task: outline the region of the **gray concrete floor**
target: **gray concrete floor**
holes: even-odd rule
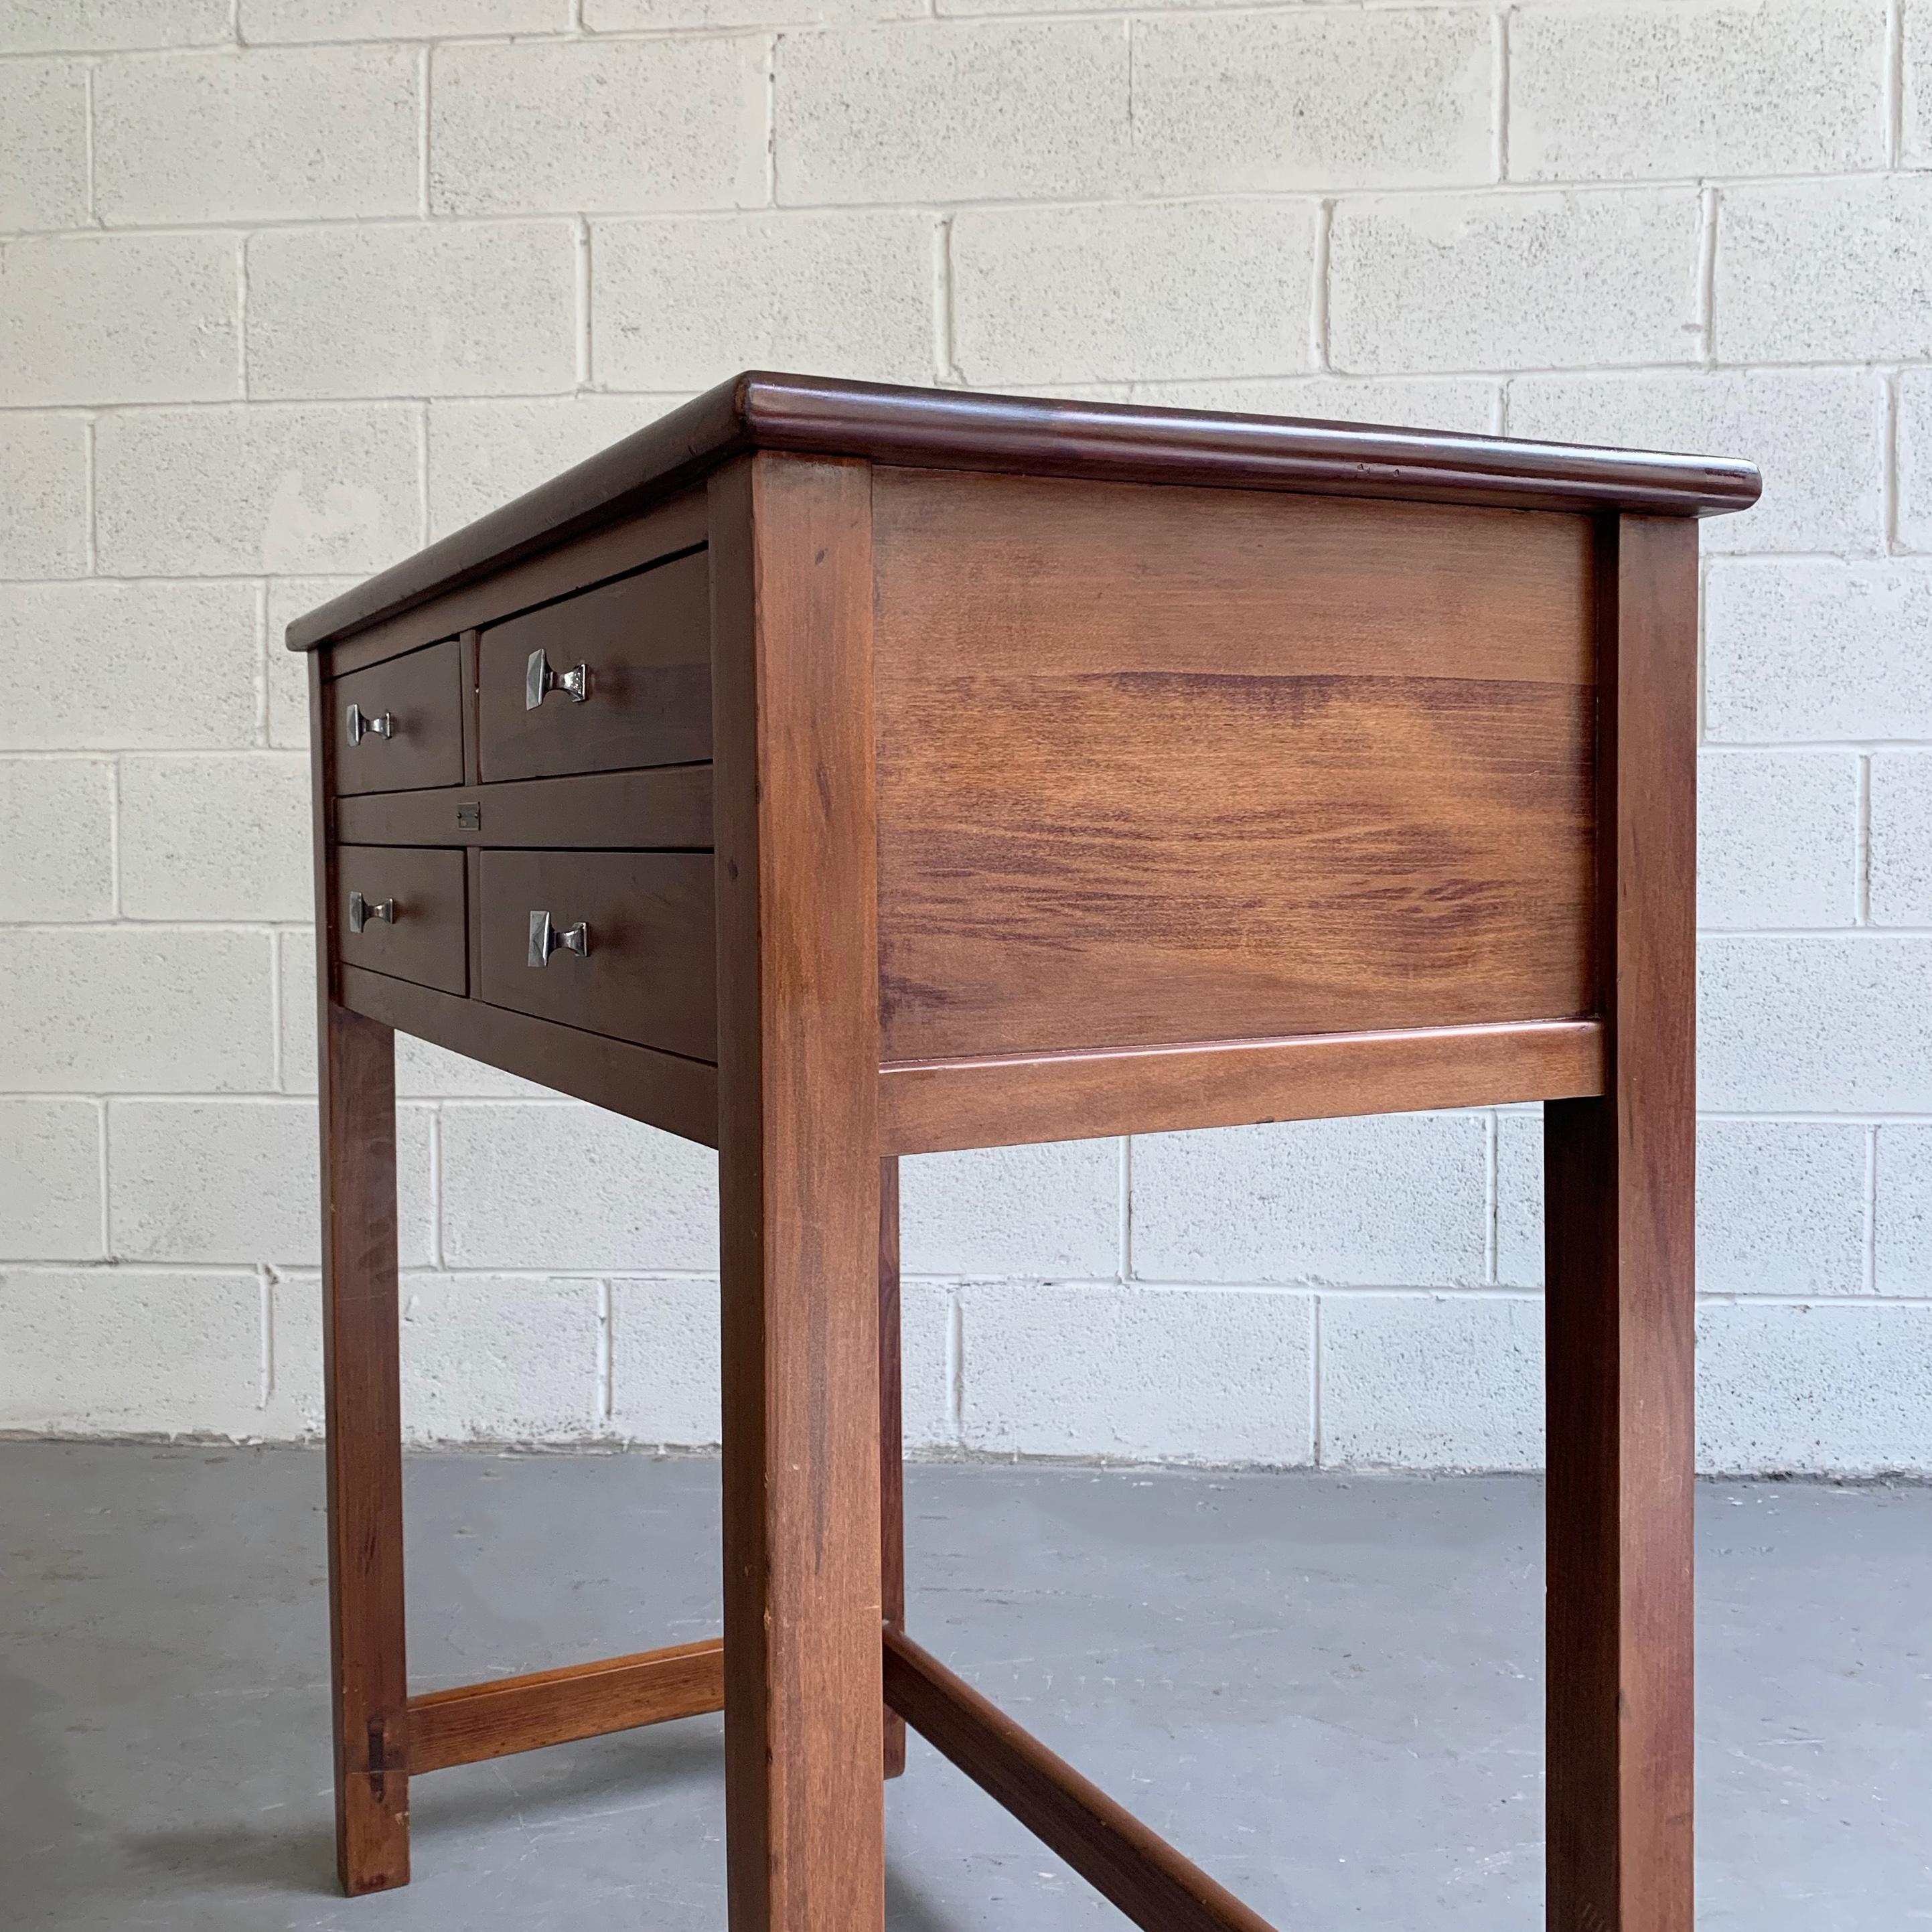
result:
[[[1539,1486],[1529,1480],[1204,1474],[927,1466],[911,1472],[909,1520],[916,1634],[1282,1928],[1532,1929],[1540,1923]],[[416,1882],[407,1891],[350,1902],[335,1894],[331,1860],[321,1459],[311,1451],[0,1443],[0,1922],[61,1930],[610,1928],[714,1932],[723,1924],[720,1726],[707,1718],[434,1774],[414,1786]],[[1700,1924],[1766,1932],[1868,1932],[1932,1923],[1932,1489],[1736,1484],[1701,1490]],[[716,1628],[716,1468],[703,1460],[415,1456],[408,1471],[413,1677],[422,1688],[688,1640]],[[889,1795],[890,1922],[896,1932],[1031,1932],[1125,1923],[973,1786],[915,1739],[910,1773]]]

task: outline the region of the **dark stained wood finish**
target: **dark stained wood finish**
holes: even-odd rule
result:
[[[1214,1042],[1156,1048],[888,1065],[880,1076],[881,1144],[896,1154],[1360,1114],[1502,1104],[1601,1092],[1604,1030],[1599,1022],[1584,1020]]]
[[[709,557],[700,551],[580,593],[481,632],[479,700],[482,776],[488,782],[701,761],[710,758]],[[540,648],[557,675],[582,662],[589,670],[589,694],[581,703],[554,692],[534,711],[527,708],[526,670],[530,654]]]
[[[340,845],[336,848],[336,943],[344,963],[412,980],[458,995],[467,991],[465,885],[463,856],[458,851]],[[370,904],[393,901],[394,921],[370,920],[358,934],[350,926],[350,895],[358,890]]]
[[[723,1702],[723,1646],[715,1639],[664,1649],[452,1688],[410,1700],[409,1768],[412,1774],[720,1710]]]
[[[1743,509],[1757,500],[1760,478],[1750,464],[1685,455],[1603,450],[1454,433],[907,388],[752,370],[739,375],[588,460],[290,624],[289,646],[308,650],[382,622],[673,495],[735,456],[755,448],[899,465],[1570,510],[1628,509],[1688,516]],[[448,634],[501,610],[444,620]]]
[[[326,703],[334,740],[335,791],[340,795],[460,784],[464,773],[460,645],[453,640],[334,680],[327,688]],[[393,720],[393,736],[364,735],[353,748],[347,742],[347,711],[352,702],[368,717],[388,713]]]
[[[1693,1924],[1693,1553],[1695,1082],[1694,1054],[1697,543],[1693,524],[1628,516],[1606,526],[1600,559],[1602,865],[1604,983],[1611,989],[1607,1076],[1602,1098],[1552,1102],[1545,1108],[1548,1451],[1547,1710],[1548,1901],[1552,1932],[1690,1932]]]
[[[699,765],[344,798],[335,806],[337,836],[345,842],[362,844],[478,846],[533,848],[706,849],[711,845],[711,766]]]
[[[1589,525],[1581,518],[899,471],[877,479],[880,931],[884,1056],[890,1060],[1584,1016],[1595,1007],[1590,938],[1592,838]]]
[[[1146,1932],[1271,1932],[1266,1922],[899,1630],[887,1630],[884,1635],[885,1688],[889,1701],[909,1724]]]
[[[757,458],[720,473],[712,487],[718,962],[728,1889],[732,1932],[882,1932],[884,1910],[878,1289],[879,1196],[870,479],[864,465]]]
[[[322,1324],[332,1730],[338,1876],[351,1896],[406,1884],[410,1874],[406,1654],[404,1588],[393,1034],[386,1027],[346,1010],[333,999],[332,895],[334,865],[326,809],[334,747],[327,731],[311,733],[314,872],[317,935]],[[311,717],[323,716],[320,662],[311,661],[309,682]]]
[[[902,1332],[901,1306],[898,1162],[894,1157],[881,1162],[878,1273],[879,1303],[880,1548],[883,1622],[888,1630],[903,1630],[907,1610],[904,1562]],[[888,1706],[884,1712],[884,1774],[889,1778],[903,1774],[907,1763],[904,1720]]]
[[[480,863],[482,905],[477,993],[484,1001],[697,1060],[716,1059],[717,988],[712,857],[703,853],[482,851]],[[590,951],[582,958],[560,950],[541,968],[526,963],[530,914],[548,910],[559,928],[587,922]]]
[[[717,1143],[717,1076],[715,1066],[471,1000],[460,999],[409,982],[346,967],[341,969],[340,999],[344,1006],[393,1028],[613,1112],[710,1147]]]
[[[494,623],[646,565],[701,547],[706,538],[705,493],[700,489],[658,503],[640,514],[629,511],[621,521],[568,540],[552,539],[552,545],[518,561],[501,556],[463,577],[428,601],[413,604],[329,646],[326,654],[334,675],[386,660],[425,643]],[[288,627],[290,640],[310,625],[305,616]]]

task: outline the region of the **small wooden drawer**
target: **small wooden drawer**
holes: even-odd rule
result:
[[[342,962],[459,995],[467,992],[465,855],[459,850],[342,846],[337,848],[337,944]]]
[[[708,556],[700,551],[602,586],[482,630],[479,642],[480,776],[485,782],[699,761],[711,757]],[[580,701],[568,688],[568,675],[581,666],[586,688]],[[533,706],[531,702],[547,669],[556,682]]]
[[[713,856],[708,853],[484,850],[480,855],[480,932],[477,991],[484,1001],[596,1033],[709,1061],[716,1058]],[[580,955],[560,944],[542,966],[531,964],[532,915],[547,913],[557,935],[584,926],[587,950]]]
[[[335,679],[326,688],[333,716],[335,791],[340,795],[460,784],[464,778],[460,658],[459,644],[452,639]]]

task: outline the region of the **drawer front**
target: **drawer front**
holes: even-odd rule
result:
[[[480,855],[481,910],[478,991],[485,1001],[590,1031],[709,1061],[716,1055],[713,858],[710,853],[627,853],[484,850]],[[556,935],[586,926],[587,950],[581,956],[560,944],[542,966],[530,964],[532,914],[547,911]]]
[[[460,645],[453,639],[334,680],[327,688],[333,716],[335,790],[340,795],[461,784],[464,777],[460,658]],[[360,722],[351,725],[352,705]]]
[[[465,859],[461,850],[343,846],[337,848],[337,944],[342,962],[460,995],[467,992]],[[353,931],[353,896],[360,893],[364,906],[362,930]]]
[[[700,761],[711,756],[708,554],[700,551],[482,630],[479,643],[480,777],[488,782]],[[557,682],[533,708],[530,703],[532,659],[537,652]],[[585,672],[586,693],[578,702],[562,681],[579,665]]]

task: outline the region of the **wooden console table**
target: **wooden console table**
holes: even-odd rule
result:
[[[904,1153],[1397,1110],[1544,1102],[1548,1203],[1548,1899],[1556,1932],[1690,1932],[1694,809],[1699,518],[1756,500],[1748,464],[1340,426],[747,374],[290,626],[290,646],[310,652],[320,992],[331,1605],[340,1875],[352,1893],[407,1881],[409,1779],[443,1766],[722,1707],[732,1932],[875,1932],[883,1924],[883,1792],[911,1723],[1144,1928],[1263,1932],[1258,1917],[943,1667],[902,1627],[896,1156]],[[724,1612],[722,1640],[412,1696],[405,1672],[392,1030],[399,1029],[719,1150],[722,1192]]]

